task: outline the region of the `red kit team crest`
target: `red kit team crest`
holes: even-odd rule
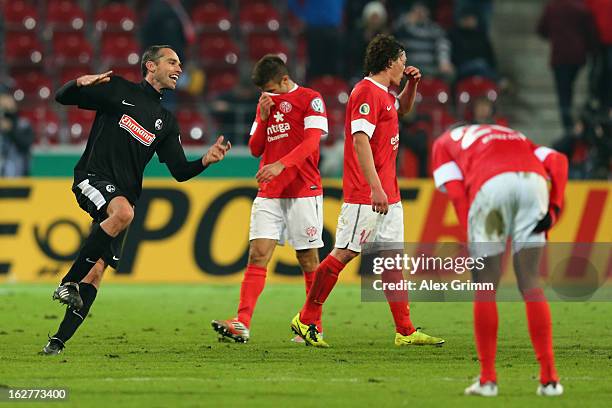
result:
[[[306,233],[308,237],[312,237],[316,236],[317,232],[317,228],[315,226],[311,226],[307,228],[306,229]]]
[[[283,113],[289,113],[292,109],[292,104],[286,101],[284,101],[280,103],[279,108]]]

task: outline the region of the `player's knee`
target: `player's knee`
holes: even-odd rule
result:
[[[296,257],[303,271],[314,271],[317,267],[319,263],[318,252],[315,248],[312,250],[302,250],[296,251]]]
[[[120,224],[124,227],[126,227],[132,222],[134,215],[134,211],[132,207],[128,205],[125,205],[120,207],[113,212],[112,217]]]
[[[251,265],[264,266],[267,264],[269,255],[266,251],[263,251],[255,247],[251,247],[249,251],[249,256],[248,263]]]

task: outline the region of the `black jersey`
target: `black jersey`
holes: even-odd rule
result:
[[[63,105],[78,105],[81,109],[96,110],[96,115],[84,152],[74,169],[75,183],[92,175],[114,182],[119,189],[125,193],[127,199],[134,204],[141,194],[143,174],[146,166],[156,151],[160,161],[166,163],[172,174],[180,182],[195,176],[205,169],[201,160],[187,161],[181,145],[178,125],[174,115],[160,105],[161,95],[145,80],[139,84],[128,81],[118,76],[112,76],[109,82],[96,85],[78,87],[75,80],[63,86],[56,94],[56,100]]]

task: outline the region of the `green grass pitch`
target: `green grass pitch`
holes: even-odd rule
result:
[[[0,385],[13,388],[69,388],[69,399],[50,406],[95,407],[260,406],[264,407],[289,406],[450,407],[467,406],[540,407],[609,406],[612,396],[612,303],[552,303],[557,366],[567,393],[558,399],[535,397],[538,368],[527,333],[524,306],[520,303],[501,303],[498,363],[499,397],[494,401],[460,395],[478,371],[472,331],[471,303],[418,303],[411,306],[413,321],[427,332],[444,337],[447,342],[443,347],[394,347],[391,316],[385,303],[360,303],[359,286],[338,286],[325,306],[325,336],[333,348],[321,350],[290,343],[289,321],[302,304],[304,296],[302,285],[269,285],[262,295],[252,323],[251,341],[247,344],[219,343],[209,324],[212,319],[227,318],[234,314],[239,290],[238,285],[162,285],[104,284],[89,317],[61,356],[45,357],[36,355],[46,341],[47,332],[53,334],[63,314],[63,307],[51,301],[52,285],[18,285],[0,284]],[[0,402],[0,406],[39,407],[47,404],[21,402],[14,404]]]

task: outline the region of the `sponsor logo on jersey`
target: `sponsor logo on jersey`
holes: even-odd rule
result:
[[[157,119],[155,122],[155,129],[157,130],[161,130],[163,123],[161,119]]]
[[[284,101],[280,103],[279,107],[280,111],[284,113],[288,113],[292,110],[292,106],[290,102]]]
[[[111,193],[115,192],[116,189],[114,185],[110,184],[106,186],[106,188],[107,192]]]
[[[399,134],[396,135],[392,137],[391,136],[390,142],[393,147],[393,150],[397,150],[399,145]]]
[[[156,138],[156,135],[148,131],[142,126],[134,119],[127,114],[123,114],[119,122],[119,126],[129,132],[132,136],[141,143],[146,146],[150,146]]]
[[[362,103],[364,104],[360,105],[359,110],[360,114],[364,115],[368,115],[370,112],[370,106],[366,103]]]
[[[324,113],[324,104],[322,100],[322,99],[317,97],[311,101],[311,108],[316,112],[320,113]]]
[[[280,123],[280,122],[284,121],[284,114],[283,114],[280,112],[276,112],[273,117],[276,121],[276,123]]]

